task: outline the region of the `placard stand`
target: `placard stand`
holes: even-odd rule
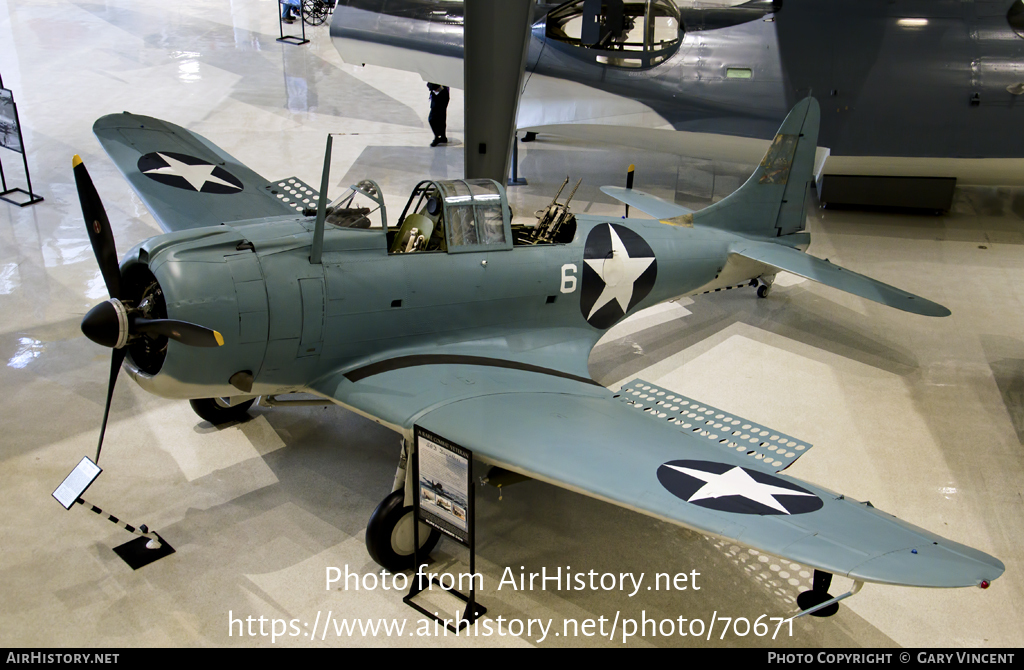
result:
[[[300,5],[298,21],[300,22],[302,32],[301,37],[297,35],[284,35],[283,30],[283,20],[282,11],[284,3],[283,0],[279,0],[279,6],[278,16],[279,20],[279,31],[280,37],[275,41],[298,45],[306,44],[310,41],[305,37],[305,22],[302,16],[302,11]]]
[[[23,207],[40,202],[44,199],[33,192],[17,107],[13,100],[13,92],[3,87],[2,77],[0,80],[0,146],[22,154],[26,180],[28,187],[27,191],[19,187],[8,188],[3,169],[2,162],[0,162],[0,199],[12,204]],[[28,200],[16,200],[6,196],[17,192],[28,196]]]
[[[113,549],[134,571],[176,551],[156,533],[150,531],[145,524],[136,528],[112,515],[107,514],[107,520],[139,537]],[[80,504],[98,515],[103,515],[103,510],[87,502],[81,497],[103,470],[88,457],[84,457],[51,495],[67,510],[76,504]]]
[[[414,551],[414,577],[409,593],[402,599],[405,603],[436,622],[444,623],[447,628],[456,634],[473,623],[488,611],[485,607],[476,602],[475,576],[475,500],[472,470],[472,452],[416,425],[414,429],[412,452]],[[421,565],[419,551],[419,522],[431,526],[469,549],[470,590],[467,596],[454,588],[446,588],[436,576],[425,587],[422,583],[424,576],[420,572]],[[434,584],[466,603],[466,609],[458,625],[454,626],[411,600]],[[421,463],[421,454],[427,454],[427,463]]]

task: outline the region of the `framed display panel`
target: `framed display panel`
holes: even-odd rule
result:
[[[0,200],[22,207],[40,202],[44,199],[32,191],[31,181],[18,114],[12,91],[3,87],[0,80],[0,147],[13,151],[22,155],[28,190],[17,187],[8,189],[2,165],[0,162]],[[14,193],[19,193],[29,196],[27,200],[18,201],[7,196]]]
[[[421,583],[419,547],[419,521],[427,525],[468,548],[470,553],[469,570],[471,575],[475,574],[474,495],[471,451],[417,425],[414,429],[414,438],[412,450],[414,529],[414,564],[416,575],[404,602],[435,621],[443,621],[411,599],[434,584],[468,604],[464,615],[458,626],[445,623],[454,633],[471,624],[486,612],[486,608],[475,602],[475,580],[470,578],[470,590],[468,595],[442,585],[435,576],[426,587]]]
[[[0,146],[20,153],[24,152],[16,108],[11,90],[0,88]]]

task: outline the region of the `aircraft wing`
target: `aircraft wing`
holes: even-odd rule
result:
[[[851,271],[803,252],[777,243],[751,240],[730,244],[730,253],[754,260],[888,306],[920,315],[941,317],[951,315],[946,307],[879,281]]]
[[[309,187],[296,188],[296,181],[271,183],[201,136],[176,125],[153,118],[126,113],[104,116],[95,122],[93,130],[105,150],[164,230],[168,232],[259,218],[296,214],[301,207],[315,201],[316,195]]]
[[[434,358],[426,353],[381,361],[357,369],[332,373],[312,385],[312,389],[351,409],[409,434],[417,424],[504,468],[705,533],[724,538],[836,574],[862,581],[933,587],[973,586],[1000,576],[1005,568],[999,560],[901,521],[866,504],[778,473],[810,445],[639,380],[614,393],[582,377],[506,359]]]

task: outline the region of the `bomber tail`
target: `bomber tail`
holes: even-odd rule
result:
[[[803,231],[805,227],[805,202],[808,188],[813,178],[813,171],[820,121],[820,110],[816,99],[809,97],[797,103],[783,122],[768,151],[751,177],[736,191],[722,200],[694,214],[694,223],[758,237],[782,237]]]

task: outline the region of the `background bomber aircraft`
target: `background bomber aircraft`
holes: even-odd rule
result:
[[[81,327],[94,342],[113,348],[107,407],[121,365],[141,387],[162,397],[190,399],[201,417],[217,422],[239,417],[259,397],[307,391],[391,427],[409,444],[416,424],[465,446],[486,463],[815,567],[814,588],[800,599],[801,608],[827,604],[818,614],[836,610],[827,591],[833,573],[854,579],[854,594],[864,582],[936,587],[988,586],[1005,568],[991,556],[910,525],[873,507],[781,473],[811,445],[637,379],[613,393],[590,379],[588,353],[605,331],[625,316],[672,298],[755,282],[766,288],[782,269],[914,314],[940,317],[950,313],[939,305],[806,254],[805,208],[821,114],[817,102],[807,97],[791,110],[758,168],[738,192],[697,213],[634,190],[610,188],[606,191],[654,216],[654,220],[574,214],[556,197],[534,225],[513,225],[503,187],[490,180],[423,181],[414,189],[403,212],[391,226],[377,184],[364,180],[327,208],[326,197],[294,179],[271,184],[205,139],[174,124],[126,113],[102,117],[93,128],[102,145],[166,232],[132,248],[118,264],[109,222],[83,163],[76,156],[75,173],[87,229],[111,299],[90,310]],[[372,558],[391,571],[412,565],[411,484],[404,446],[393,490],[375,510],[365,539]],[[439,539],[424,530],[421,537],[427,550]]]
[[[1024,3],[1019,0],[764,0],[705,2],[686,0],[573,0],[561,3],[537,3],[517,128],[678,154],[698,159],[754,163],[795,101],[812,94],[822,105],[818,175],[827,187],[831,175],[956,178],[958,184],[1020,184],[1024,170],[1024,138],[1019,132],[1024,111]],[[346,63],[380,65],[419,73],[426,80],[462,88],[463,3],[426,0],[340,0],[330,29],[336,47]],[[906,190],[906,180],[891,182]]]

